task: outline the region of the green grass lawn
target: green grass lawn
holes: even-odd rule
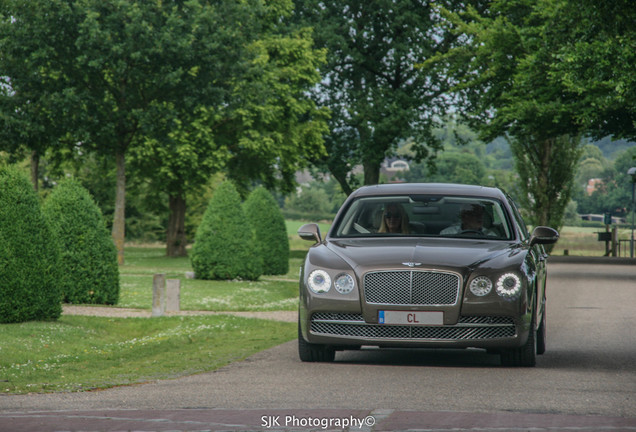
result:
[[[0,348],[0,394],[21,394],[34,392],[83,391],[178,377],[213,370],[294,338],[297,334],[297,324],[221,315],[214,316],[141,318],[111,318],[80,316],[62,316],[57,322],[32,322],[17,324],[3,324]]]
[[[261,276],[258,281],[209,281],[186,278],[186,272],[192,271],[189,258],[169,258],[165,256],[165,248],[161,246],[128,246],[125,251],[125,265],[120,267],[120,281],[121,285],[119,307],[148,309],[152,308],[152,283],[154,274],[163,273],[169,279],[179,279],[181,284],[180,299],[181,310],[232,311],[296,310],[297,306],[299,270],[307,250],[311,246],[311,242],[301,240],[297,234],[297,230],[305,222],[287,221],[287,227],[291,250],[289,272],[285,275]],[[322,223],[320,227],[323,236],[327,232],[329,225]]]
[[[34,322],[0,325],[0,394],[22,394],[32,392],[85,391],[161,379],[166,379],[213,370],[262,350],[293,339],[297,336],[297,324],[236,317],[228,315],[140,318],[112,318],[64,315],[56,322]],[[118,307],[152,309],[152,275],[163,272],[168,278],[181,280],[181,310],[239,311],[296,310],[298,306],[298,271],[311,242],[297,241],[296,229],[303,223],[289,223],[292,248],[288,275],[263,276],[257,281],[206,281],[186,278],[186,272],[192,271],[189,258],[166,258],[164,246],[128,246],[125,251],[125,265],[120,267],[121,292]]]
[[[125,265],[120,267],[120,296],[119,307],[148,309],[152,307],[153,274],[162,273],[169,279],[177,279],[181,280],[180,301],[182,311],[183,310],[235,311],[270,310],[296,310],[298,293],[298,270],[302,258],[291,258],[290,274],[278,276],[262,276],[258,281],[213,281],[190,279],[186,277],[186,272],[192,272],[189,258],[165,258],[165,249],[161,247],[128,247],[125,251]]]
[[[564,227],[560,232],[560,238],[556,244],[552,251],[552,255],[564,255],[564,251],[567,250],[569,255],[578,256],[603,256],[605,253],[605,242],[601,242],[597,240],[597,232],[605,231],[605,228],[595,227]],[[624,227],[618,230],[618,238],[624,240],[630,238],[630,230]],[[623,256],[629,253],[625,242],[623,245]]]

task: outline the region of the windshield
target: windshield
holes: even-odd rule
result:
[[[412,195],[410,196],[383,196],[361,197],[352,202],[338,220],[332,232],[335,237],[418,236],[477,238],[508,240],[512,238],[510,223],[505,209],[499,201],[488,198],[455,196],[425,195]]]

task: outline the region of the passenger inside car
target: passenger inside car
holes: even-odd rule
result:
[[[410,233],[409,223],[409,219],[402,205],[395,203],[391,203],[386,206],[382,215],[382,221],[378,232],[383,233]]]
[[[390,234],[424,237],[457,236],[495,239],[509,238],[510,234],[506,218],[500,203],[489,200],[474,200],[467,197],[451,197],[420,195],[410,195],[386,201],[378,197],[356,200],[342,217],[340,227],[336,235],[360,237]],[[467,221],[462,229],[462,214]],[[471,224],[470,217],[476,220]],[[481,222],[481,226],[476,222]]]
[[[440,235],[455,235],[465,233],[479,234],[487,236],[497,236],[497,233],[484,226],[484,220],[487,214],[483,206],[479,204],[474,203],[462,206],[459,216],[460,216],[461,222],[450,226],[444,229],[440,232]]]

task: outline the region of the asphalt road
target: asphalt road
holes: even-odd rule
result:
[[[500,366],[498,357],[478,350],[394,350],[386,351],[370,350],[338,353],[333,364],[301,363],[296,355],[296,342],[287,343],[211,373],[96,392],[0,396],[0,430],[361,430],[498,431],[513,430],[636,431],[636,266],[551,263],[549,269],[548,294],[548,350],[538,361],[537,368],[508,368]],[[345,419],[367,421],[360,429],[356,424],[345,425]]]

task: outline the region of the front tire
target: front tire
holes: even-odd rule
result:
[[[544,304],[544,307],[540,326],[537,330],[537,349],[536,353],[539,355],[543,355],[546,350],[547,332],[546,325],[547,316],[547,310]]]
[[[536,366],[537,344],[537,333],[534,328],[535,319],[533,313],[533,316],[527,341],[524,345],[518,348],[511,349],[504,351],[500,354],[501,358],[501,362],[503,366],[516,367],[532,367]]]
[[[335,349],[326,345],[318,344],[313,344],[306,341],[303,336],[299,324],[298,329],[298,351],[300,360],[304,362],[333,362],[335,359]]]

